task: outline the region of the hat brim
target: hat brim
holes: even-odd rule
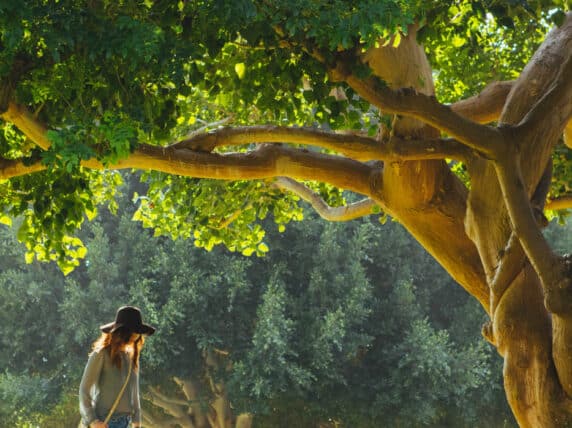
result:
[[[150,336],[154,333],[156,329],[149,325],[145,324],[141,324],[141,325],[135,328],[131,327],[128,327],[131,332]],[[107,324],[100,326],[100,330],[101,330],[105,333],[112,333],[120,328],[126,326],[122,323],[111,322]]]

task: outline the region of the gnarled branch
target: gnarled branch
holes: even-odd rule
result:
[[[350,74],[345,76],[345,80],[358,94],[381,110],[389,113],[405,115],[422,121],[446,133],[480,153],[489,158],[493,158],[498,146],[503,143],[503,136],[497,129],[476,123],[454,112],[451,107],[439,103],[435,97],[419,93],[412,89],[406,88],[395,90],[381,84],[374,78],[361,79],[354,75]]]
[[[155,388],[149,386],[149,394],[144,397],[154,405],[161,408],[167,413],[177,419],[181,419],[188,418],[187,408],[189,404],[183,400],[175,400],[170,397],[168,397],[160,392]]]
[[[349,205],[337,207],[331,207],[315,192],[303,184],[291,179],[284,177],[280,177],[272,184],[281,189],[291,191],[310,204],[319,215],[326,220],[331,221],[347,221],[373,214],[372,210],[378,204],[370,199],[365,199]]]
[[[210,178],[226,180],[262,179],[286,176],[297,179],[324,181],[344,189],[371,196],[372,190],[371,186],[372,174],[376,174],[376,169],[363,163],[342,157],[274,145],[262,145],[257,150],[246,153],[234,153],[222,154],[197,152],[184,149],[179,150],[167,149],[151,146],[142,146],[126,159],[119,161],[115,168],[135,168],[145,170],[154,170],[184,176],[199,178]]]

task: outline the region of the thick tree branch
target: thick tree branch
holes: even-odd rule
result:
[[[395,90],[381,84],[374,78],[361,79],[351,74],[346,74],[344,79],[359,95],[383,111],[390,113],[404,115],[418,119],[444,132],[482,154],[488,158],[494,158],[497,147],[503,143],[503,136],[494,128],[482,125],[465,118],[453,111],[451,107],[439,103],[435,97],[419,93],[412,89],[406,88]]]
[[[494,163],[503,196],[505,200],[514,233],[518,238],[531,264],[541,280],[546,299],[548,300],[557,288],[562,286],[563,273],[559,259],[554,253],[543,236],[531,209],[528,196],[520,168],[517,154],[513,152],[513,156],[505,156],[501,161]],[[551,303],[547,301],[548,309],[554,312],[556,310]],[[566,302],[557,302],[562,305]]]
[[[219,147],[227,147],[258,143],[283,143],[300,144],[314,146],[335,151],[346,156],[359,161],[379,160],[397,160],[442,159],[447,158],[459,160],[465,160],[469,152],[463,145],[453,139],[411,139],[399,138],[394,136],[381,142],[374,138],[351,134],[340,134],[313,128],[298,128],[267,125],[263,126],[223,127],[206,133],[195,135],[171,146],[175,148],[187,148],[200,151],[210,152]]]
[[[173,416],[178,419],[183,418],[187,416],[187,411],[188,403],[184,401],[173,400],[172,398],[168,397],[161,393],[155,388],[149,386],[149,394],[145,396],[152,404],[161,408],[167,413]]]
[[[554,199],[548,200],[545,206],[545,210],[552,210],[554,211],[568,209],[572,209],[572,195],[565,195]]]
[[[548,90],[531,109],[528,113],[515,128],[514,132],[517,139],[526,139],[528,135],[533,135],[535,130],[548,126],[552,128],[564,131],[572,116],[572,54],[570,54],[561,68],[556,78]]]
[[[188,150],[188,144],[176,144],[167,148],[142,145],[126,159],[121,160],[113,167],[117,169],[133,168],[147,170],[153,170],[185,176],[231,180],[273,178],[279,176],[286,176],[297,179],[325,181],[342,188],[367,195],[371,195],[370,176],[372,168],[355,160],[299,149],[295,149],[278,146],[262,145],[257,150],[246,153],[219,154]],[[4,119],[12,121],[23,133],[44,149],[49,149],[50,143],[46,136],[47,129],[22,107],[10,102],[9,109],[3,115]],[[38,163],[25,168],[21,165],[9,163],[4,169],[4,177],[10,177],[40,170],[42,166]],[[239,141],[250,142],[248,128],[237,131],[227,131]],[[83,166],[94,169],[106,169],[106,165],[95,159],[81,162]],[[362,147],[365,140],[368,145],[376,144],[375,140],[359,137]],[[339,137],[335,134],[328,134],[336,143],[340,143],[345,136]],[[204,134],[206,139],[217,139],[218,133]],[[274,135],[256,128],[253,134]],[[304,135],[317,133],[302,131]],[[323,137],[322,131],[316,134]],[[288,134],[292,132],[281,129]]]
[[[274,145],[262,145],[257,150],[245,153],[227,153],[223,154],[199,152],[183,149],[163,148],[154,146],[142,145],[128,157],[111,166],[94,159],[82,161],[81,165],[88,168],[100,170],[111,169],[135,169],[160,171],[165,173],[198,178],[208,178],[226,180],[245,180],[273,178],[283,176],[303,180],[313,180],[327,182],[340,188],[371,196],[374,189],[374,184],[379,182],[379,171],[363,163],[337,156]],[[0,178],[9,178],[42,170],[46,168],[39,161],[29,166],[18,163],[10,163],[4,168],[0,165]]]
[[[150,386],[149,389],[151,396],[155,397],[161,400],[161,402],[171,404],[171,405],[187,407],[189,405],[189,401],[179,399],[170,397],[162,393],[156,388]]]
[[[362,161],[383,159],[392,160],[427,159],[441,159],[446,157],[465,161],[470,152],[462,145],[451,139],[410,140],[393,137],[381,143],[375,139],[361,136],[336,134],[311,128],[290,128],[271,126],[223,128],[203,134],[165,148],[143,145],[126,159],[120,161],[115,168],[139,168],[201,178],[216,178],[232,180],[275,177],[282,175],[298,179],[309,179],[327,181],[338,186],[340,180],[329,181],[335,178],[335,174],[326,172],[330,168],[325,164],[331,162],[335,170],[343,163],[357,167],[358,163],[351,160],[300,150],[282,149],[283,157],[277,158],[279,150],[274,151],[274,164],[267,163],[271,158],[269,149],[248,154],[230,154],[224,155],[205,153],[218,146],[228,146],[264,142],[287,142],[305,144],[314,144],[320,147],[337,151],[349,157]],[[6,120],[12,121],[23,133],[40,147],[47,150],[51,145],[46,136],[47,128],[21,106],[10,102],[8,110],[1,116]],[[42,170],[43,166],[39,163],[28,166],[15,162],[6,161],[4,165],[0,165],[1,177],[8,178]],[[357,191],[347,173],[342,173],[343,188],[363,193],[365,189],[361,185]],[[104,165],[95,159],[81,162],[85,167],[104,170]],[[296,173],[290,168],[282,174],[279,170],[288,164],[301,166]],[[327,174],[309,172],[314,168],[320,169]],[[186,148],[196,149],[200,152],[194,152]],[[293,162],[284,162],[287,158]]]
[[[1,114],[2,119],[11,122],[31,140],[40,147],[46,151],[51,145],[47,137],[47,128],[40,122],[24,107],[11,102],[10,102],[6,111]]]
[[[263,179],[284,176],[296,179],[324,181],[344,189],[371,196],[372,190],[372,181],[377,180],[378,170],[367,165],[347,158],[275,145],[262,145],[257,150],[246,153],[230,153],[224,154],[197,152],[185,149],[177,150],[143,145],[126,159],[120,161],[114,168],[133,168],[145,170],[155,170],[177,175],[199,178],[208,178],[230,180]],[[86,166],[90,166],[94,161],[85,161]]]
[[[366,160],[380,156],[379,144],[376,139],[357,135],[338,134],[313,128],[297,128],[268,125],[266,126],[248,126],[219,128],[206,133],[195,135],[171,146],[177,148],[187,148],[200,151],[210,152],[219,147],[228,147],[258,143],[288,143],[310,145],[337,151],[357,160],[364,160],[358,156],[365,156]]]
[[[485,87],[482,92],[472,97],[451,104],[451,109],[456,113],[466,118],[475,122],[484,124],[496,121],[500,116],[509,93],[514,85],[514,81],[502,81],[498,82],[494,82]]]
[[[118,169],[134,168],[157,171],[200,178],[214,178],[230,180],[270,178],[284,176],[295,179],[324,181],[345,189],[372,196],[369,182],[376,177],[370,177],[372,168],[350,159],[298,149],[264,146],[258,150],[246,153],[231,153],[227,154],[207,153],[213,148],[220,145],[238,145],[261,141],[289,141],[294,143],[315,144],[361,159],[386,159],[393,160],[416,159],[439,159],[445,156],[465,160],[471,153],[455,140],[447,139],[422,140],[416,141],[393,137],[381,143],[374,139],[360,136],[336,134],[314,129],[264,126],[258,127],[223,128],[196,136],[167,148],[142,145],[126,159],[121,160],[114,167]],[[49,142],[45,136],[46,128],[19,106],[12,103],[6,115],[30,138],[43,148],[49,148]],[[24,168],[18,164],[4,168],[4,178],[44,169],[40,163]],[[96,158],[81,162],[83,166],[95,169],[106,169]],[[186,148],[199,149],[194,151]]]
[[[27,175],[33,173],[41,171],[46,169],[45,165],[38,161],[28,165],[24,164],[22,161],[16,160],[10,160],[0,159],[0,179],[9,179],[14,177]]]
[[[303,184],[291,179],[279,176],[273,184],[278,188],[292,192],[310,204],[319,215],[326,220],[331,221],[347,221],[373,214],[372,210],[377,204],[370,199],[365,199],[355,203],[346,206],[334,207],[329,206],[319,195]]]

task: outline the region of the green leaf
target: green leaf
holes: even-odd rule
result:
[[[25,260],[27,264],[31,264],[34,260],[35,254],[35,252],[31,251],[29,251],[25,253]]]
[[[8,226],[12,226],[12,218],[5,214],[1,214],[0,217],[0,223]]]
[[[245,64],[241,62],[242,63],[239,63],[235,64],[234,69],[239,79],[243,79],[245,75],[246,69],[246,68]]]
[[[251,256],[254,252],[255,250],[253,248],[247,247],[249,248],[245,248],[242,252],[243,255],[249,257],[247,256]]]

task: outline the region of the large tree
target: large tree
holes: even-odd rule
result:
[[[482,332],[504,358],[505,393],[520,426],[557,427],[572,425],[572,370],[570,344],[572,337],[571,260],[552,251],[541,232],[544,208],[561,209],[570,205],[570,147],[572,136],[572,15],[564,2],[535,0],[516,2],[476,1],[434,2],[388,0],[378,1],[183,1],[31,0],[22,2],[0,1],[0,108],[4,122],[1,151],[2,206],[5,213],[25,216],[19,236],[28,246],[27,257],[56,261],[67,272],[86,251],[73,233],[86,216],[95,215],[97,203],[111,199],[118,180],[113,169],[147,169],[148,195],[140,195],[137,218],[161,234],[190,238],[207,249],[220,242],[246,254],[267,252],[258,220],[271,212],[280,226],[301,216],[296,199],[307,199],[326,219],[345,220],[381,210],[402,224],[465,290],[479,301],[491,319]]]

